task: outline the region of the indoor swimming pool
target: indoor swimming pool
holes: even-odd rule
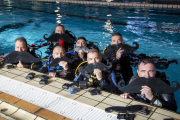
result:
[[[54,31],[57,24],[63,24],[66,30],[69,30],[74,33],[76,37],[84,36],[87,40],[99,43],[99,48],[102,50],[110,44],[110,38],[112,33],[117,32],[122,33],[124,42],[130,45],[134,42],[139,42],[139,49],[134,53],[144,53],[150,56],[158,56],[165,59],[170,60],[177,59],[178,63],[180,63],[180,10],[166,9],[156,9],[137,7],[112,7],[92,5],[66,4],[65,3],[47,2],[33,2],[23,1],[7,0],[1,0],[0,5],[0,53],[5,53],[10,52],[14,50],[14,40],[19,37],[26,37],[28,44],[32,44],[39,45],[46,41],[43,39],[44,33],[49,35]],[[160,70],[158,71],[165,72],[168,77],[170,82],[173,80],[180,82],[180,65],[173,63],[169,65],[168,69]],[[175,97],[179,108],[176,112],[180,112],[180,90],[175,93]],[[46,47],[38,49],[42,52],[42,57],[46,56]],[[134,74],[136,74],[136,69],[133,66]],[[38,50],[37,53],[41,53]]]

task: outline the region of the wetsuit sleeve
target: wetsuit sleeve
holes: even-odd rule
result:
[[[174,95],[173,93],[168,93],[170,94],[162,94],[158,97],[159,96],[154,96],[152,100],[150,102],[151,104],[157,106],[167,109],[174,111],[178,110],[177,109],[177,105],[175,100]]]
[[[113,78],[115,75],[116,74],[111,72],[113,71],[109,72],[105,72],[103,73],[103,77],[99,82],[99,84],[101,88],[112,92],[116,90],[116,87],[113,81]]]

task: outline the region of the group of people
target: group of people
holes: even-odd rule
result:
[[[132,81],[136,81],[136,78],[141,77],[149,78],[151,77],[155,77],[159,78],[166,83],[170,85],[165,74],[160,72],[156,71],[153,61],[147,59],[141,60],[138,65],[137,75],[133,75],[133,72],[127,54],[124,54],[124,50],[121,48],[114,54],[116,54],[115,58],[103,58],[102,55],[103,55],[96,45],[91,46],[88,42],[85,37],[78,37],[75,41],[75,47],[86,47],[90,50],[87,53],[81,49],[77,53],[73,51],[66,51],[65,47],[59,44],[54,45],[52,50],[52,54],[50,54],[46,62],[42,67],[39,63],[33,64],[34,68],[41,68],[40,72],[46,73],[50,76],[55,77],[55,76],[60,77],[76,82],[83,81],[87,81],[88,86],[92,86],[100,88],[100,89],[119,94],[121,98],[127,99],[127,98],[139,100],[143,102],[175,111],[177,110],[177,105],[173,93],[165,94],[154,93],[149,86],[142,86],[142,89],[136,94],[122,93],[117,87],[117,83],[122,80],[124,80],[126,85],[131,84]],[[34,56],[36,56],[35,54],[30,52],[28,48],[26,39],[22,37],[15,39],[15,51],[26,51],[30,53]],[[95,64],[98,63],[102,63],[105,65],[112,65],[112,68],[104,70],[97,67],[93,69],[91,73],[83,72],[82,74],[80,69],[82,69],[91,64]],[[112,33],[110,45],[116,45],[124,43],[122,35],[117,32],[113,34]],[[70,59],[76,57],[73,62],[69,62],[65,60],[61,60],[58,64],[58,66],[49,66],[53,61],[58,58],[66,57]],[[55,29],[54,33],[62,34],[66,34],[65,30],[63,25],[57,25]],[[30,64],[25,64],[20,61],[15,65],[21,68],[26,67],[30,68]],[[79,73],[75,78],[75,71],[78,66],[79,68]],[[86,64],[81,67],[78,65],[87,60]],[[140,97],[139,94],[144,95],[147,99],[145,100]],[[4,62],[3,61],[4,56],[0,57],[0,62]],[[78,55],[75,57],[74,53]],[[67,54],[67,52],[70,53],[71,54]]]

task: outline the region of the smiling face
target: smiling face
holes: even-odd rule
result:
[[[156,73],[155,66],[153,64],[149,63],[145,64],[146,63],[141,63],[138,68],[137,72],[139,77],[143,77],[147,78],[151,77],[155,77]]]
[[[57,46],[53,49],[53,54],[52,55],[54,59],[64,57],[66,56],[66,53],[63,47]]]

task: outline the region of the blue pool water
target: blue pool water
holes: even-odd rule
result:
[[[132,8],[118,7],[93,6],[85,5],[55,3],[41,2],[31,2],[7,0],[1,0],[0,5],[0,53],[4,52],[5,53],[10,52],[14,50],[14,40],[18,37],[25,37],[29,44],[35,44],[39,45],[45,42],[43,38],[43,34],[51,34],[54,30],[55,26],[60,23],[64,24],[66,30],[71,30],[77,37],[82,36],[86,37],[90,41],[98,42],[101,50],[103,50],[110,42],[110,38],[111,34],[118,31],[123,35],[123,39],[126,43],[131,45],[135,41],[139,43],[140,47],[135,53],[145,53],[149,55],[157,55],[168,60],[177,59],[178,63],[180,63],[180,22],[179,24],[180,16],[180,10],[158,9],[141,8],[137,7]],[[167,76],[168,76],[170,81],[175,80],[180,82],[180,65],[172,64],[170,64],[169,68],[165,70],[159,70],[166,72]],[[180,90],[175,93],[175,97],[179,108],[177,112],[180,112]],[[43,47],[45,48],[38,49],[43,52],[43,56],[46,56],[45,52],[47,48]],[[135,74],[137,68],[133,68]]]

